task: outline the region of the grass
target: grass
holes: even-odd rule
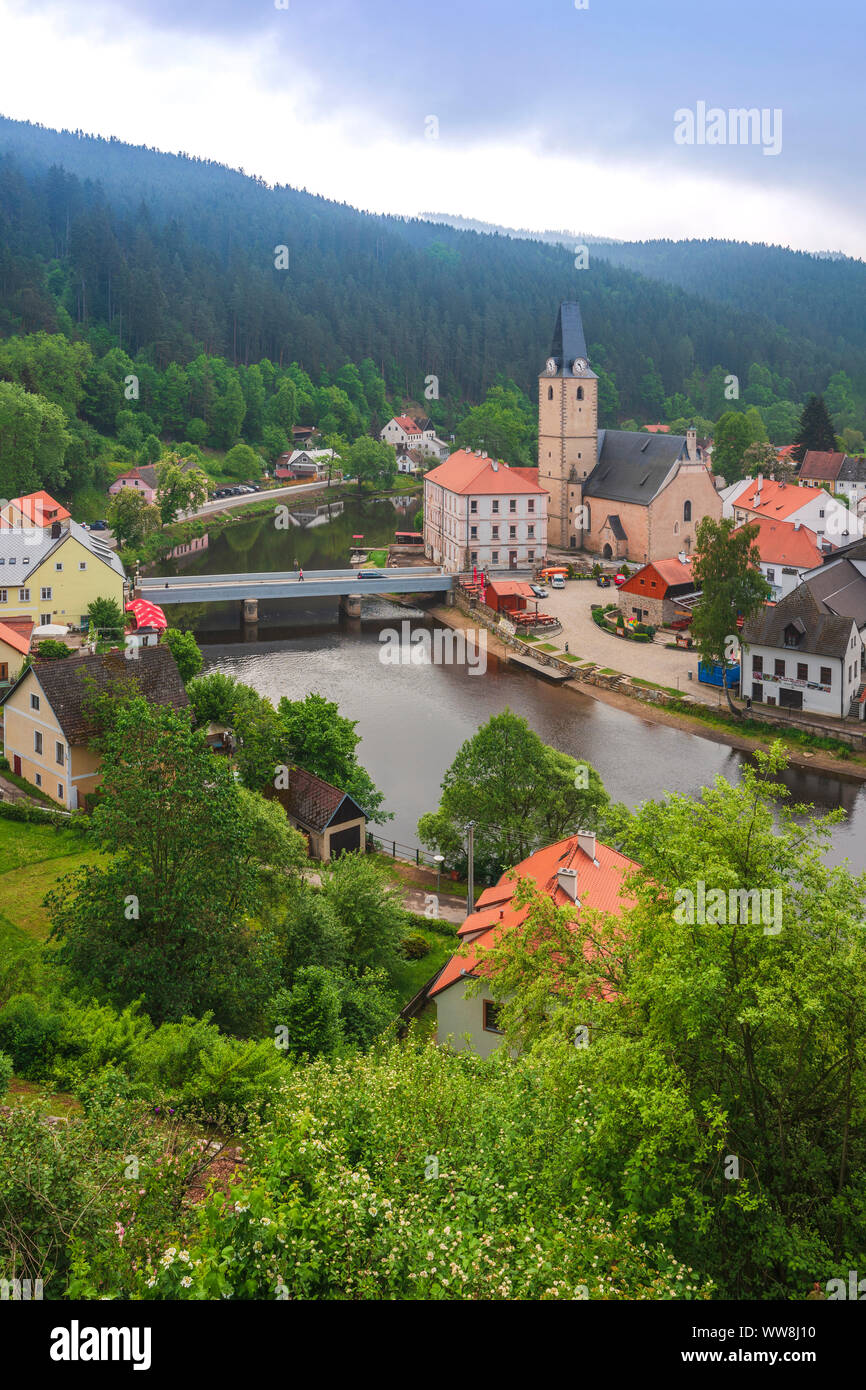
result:
[[[736,719],[723,711],[706,706],[692,705],[682,710],[684,717],[697,719],[704,723],[741,733],[766,743],[780,740],[784,744],[797,748],[826,752],[843,761],[863,762],[863,755],[857,755],[849,745],[831,736],[812,735],[808,731],[773,723],[764,723],[746,718]]]
[[[2,906],[0,917],[0,948],[11,947],[21,949],[28,940],[41,940],[48,936],[49,924],[42,902],[46,894],[62,876],[82,865],[99,862],[99,853],[87,849],[80,835],[73,831],[42,825],[0,820],[0,902]]]
[[[652,681],[631,676],[630,679],[632,684],[657,690],[661,690],[678,698],[681,696],[682,692],[674,688],[661,685]]]
[[[541,643],[537,649],[546,652],[555,652],[558,650],[554,644],[546,643]]]
[[[420,959],[404,961],[396,973],[395,987],[401,1000],[406,1003],[443,965],[459,944],[456,936],[450,939],[426,929],[420,928],[414,922],[408,934],[423,936],[431,947],[431,951]]]
[[[52,1092],[34,1083],[13,1077],[10,1082],[5,1103],[31,1106],[54,1116],[67,1117],[71,1114],[82,1110],[82,1104],[71,1094],[63,1092]]]
[[[562,652],[564,653],[559,653],[561,659],[569,663],[576,663],[581,661],[581,658],[575,654]]]
[[[34,799],[48,808],[55,809],[62,809],[38,788],[23,777],[9,769],[0,769],[0,776]]]
[[[387,562],[387,548],[372,550],[368,552],[368,558],[365,567],[384,568]]]
[[[613,676],[622,674],[610,668],[600,668],[599,674],[607,676]]]

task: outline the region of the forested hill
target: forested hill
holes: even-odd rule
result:
[[[814,333],[794,332],[740,306],[719,304],[689,291],[704,287],[697,272],[688,291],[594,256],[589,270],[575,270],[572,256],[561,247],[392,217],[372,216],[290,187],[270,188],[259,180],[209,162],[0,119],[0,333],[5,336],[46,330],[84,338],[98,354],[113,346],[150,357],[156,367],[190,360],[201,350],[239,364],[295,361],[314,374],[369,357],[383,373],[390,391],[420,398],[426,376],[436,374],[444,398],[476,402],[497,378],[510,378],[529,392],[549,344],[557,304],[564,298],[579,298],[594,361],[616,381],[616,416],[656,417],[669,399],[716,365],[745,379],[753,363],[769,370],[771,396],[797,402],[840,370],[849,372],[859,396],[866,379],[866,348],[862,324],[856,340],[833,328],[835,304],[813,317]],[[275,246],[288,246],[289,269],[274,269]],[[662,257],[654,273],[668,273]]]

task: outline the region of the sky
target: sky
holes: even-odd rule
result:
[[[276,183],[290,184],[373,211],[407,214],[435,211],[536,230],[555,229],[626,239],[720,237],[866,256],[866,191],[861,83],[866,21],[859,0],[548,0],[184,0],[140,0],[133,6],[89,0],[0,0],[0,114],[211,158]],[[749,143],[727,113],[742,107],[764,112],[764,125]]]

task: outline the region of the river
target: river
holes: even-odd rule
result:
[[[472,674],[465,665],[383,665],[380,632],[411,616],[413,626],[435,626],[423,612],[368,598],[360,621],[341,618],[332,600],[276,601],[260,604],[259,628],[245,631],[239,621],[239,605],[210,605],[186,613],[205,654],[206,668],[226,671],[276,701],[283,695],[298,699],[313,690],[338,703],[341,713],[358,722],[360,759],[384,794],[395,819],[382,828],[382,835],[415,846],[418,816],[437,807],[442,777],[462,743],[491,715],[507,707],[522,715],[545,742],[596,766],[611,797],[631,807],[669,791],[697,796],[719,774],[736,781],[746,755],[683,730],[653,723],[514,668],[488,654],[486,674]],[[296,557],[306,569],[344,565],[353,534],[362,533],[369,544],[386,544],[396,528],[410,528],[418,499],[373,502],[350,501],[336,516],[317,514],[305,525],[277,533],[268,522],[238,523],[214,539],[204,551],[159,566],[160,572],[233,572],[289,568]],[[866,788],[862,783],[817,772],[789,768],[784,779],[794,801],[813,803],[823,811],[841,805],[849,818],[834,832],[829,862],[849,859],[852,869],[866,870]]]

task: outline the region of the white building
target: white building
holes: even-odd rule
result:
[[[824,551],[815,532],[799,522],[774,521],[761,517],[752,519],[749,524],[756,533],[755,539],[760,555],[760,571],[772,588],[771,598],[775,603],[796,588],[807,573],[823,563]]]
[[[855,620],[832,613],[812,592],[808,583],[803,583],[774,607],[765,607],[760,614],[745,624],[741,636],[741,695],[756,703],[842,718],[848,716],[860,688],[863,645]]]
[[[856,513],[862,522],[866,516],[866,459],[845,456],[834,484],[834,490],[837,494],[845,497],[848,507]]]
[[[380,439],[384,442],[392,445],[399,452],[406,451],[411,448],[419,447],[422,443],[424,436],[421,426],[408,416],[393,417],[380,432]]]
[[[511,467],[478,451],[459,450],[424,477],[424,544],[426,557],[453,573],[477,568],[506,569],[530,568],[546,557],[548,493],[538,484],[536,469]]]
[[[858,538],[863,532],[863,523],[843,504],[821,487],[800,486],[764,478],[760,473],[756,479],[739,480],[722,490],[723,518],[735,517],[738,523],[765,518],[772,521],[799,522],[817,535],[819,545],[842,546]]]

